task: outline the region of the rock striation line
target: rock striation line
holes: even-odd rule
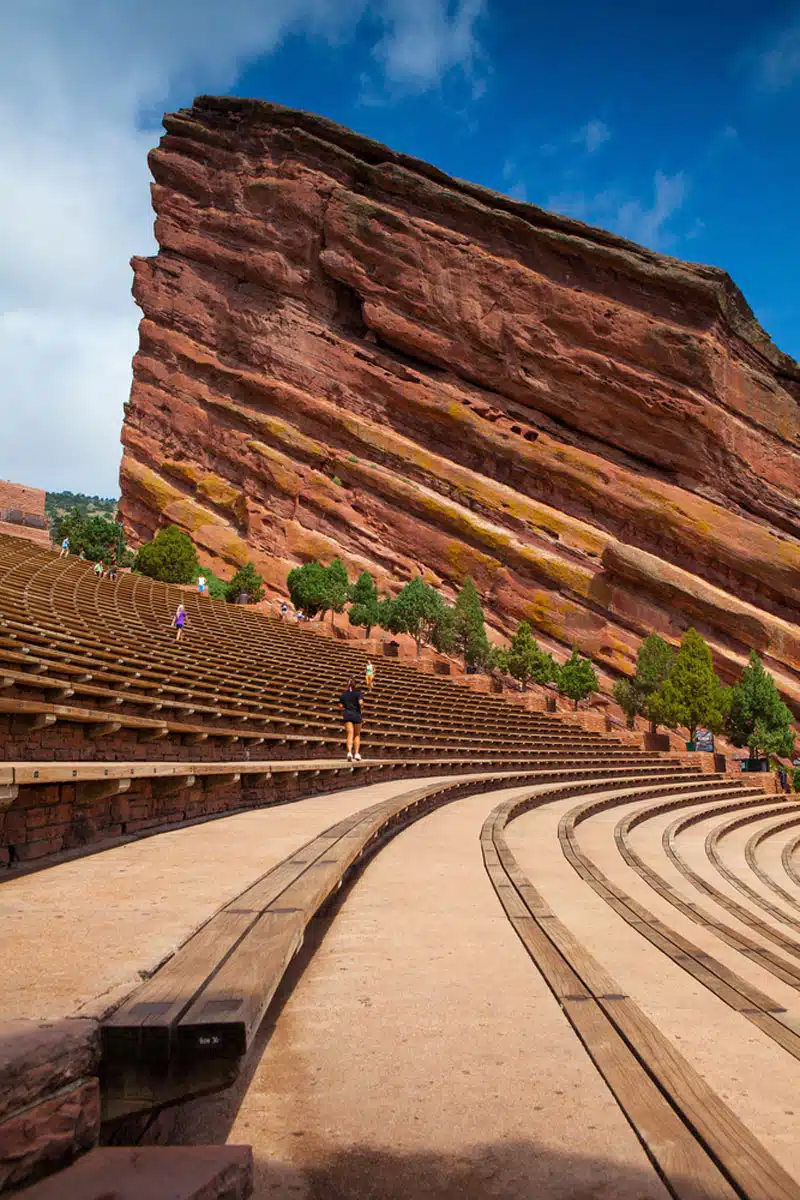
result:
[[[622,238],[456,179],[321,118],[261,101],[199,96],[192,107],[164,117],[165,135],[150,156],[158,254],[134,260],[134,294],[143,314],[123,432],[121,513],[134,543],[168,520],[188,529],[212,565],[229,567],[252,557],[276,589],[296,562],[341,553],[350,568],[400,580],[420,571],[447,592],[472,574],[499,629],[528,618],[551,649],[579,645],[611,676],[630,671],[641,636],[653,629],[674,640],[692,623],[707,637],[722,675],[731,678],[756,646],[797,714],[800,708],[800,366],[773,345],[726,272],[657,254]]]

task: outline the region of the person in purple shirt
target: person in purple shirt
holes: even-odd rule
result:
[[[184,606],[181,602],[177,608],[173,618],[172,627],[176,629],[176,641],[182,641],[184,628],[187,622],[187,614]]]

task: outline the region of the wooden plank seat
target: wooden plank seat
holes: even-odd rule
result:
[[[780,818],[779,825],[787,827],[785,818],[789,817],[788,828],[794,823],[800,823],[800,816],[796,802],[784,803],[780,805],[739,816],[711,830],[705,840],[704,846],[707,857],[717,871],[752,902],[781,922],[800,932],[800,896],[796,898],[786,891],[784,898],[790,906],[798,910],[796,914],[788,913],[761,893],[726,864],[720,854],[719,843],[735,831],[757,822],[771,830],[774,818]],[[759,867],[751,853],[750,857],[745,854],[745,862],[749,869],[769,887],[769,878]],[[763,833],[761,829],[748,842],[748,846],[755,840],[756,846]]]
[[[101,1025],[108,1117],[192,1094],[196,1087],[229,1086],[249,1048],[264,1013],[290,961],[300,945],[308,922],[356,864],[386,837],[427,812],[458,797],[498,786],[513,786],[532,777],[524,773],[484,773],[465,780],[414,787],[398,797],[375,804],[330,827],[239,894],[204,925],[146,982]]]
[[[755,1200],[797,1200],[797,1185],[703,1078],[551,910],[529,877],[522,871],[504,836],[508,822],[554,797],[549,789],[518,800],[506,801],[493,810],[482,827],[481,844],[486,869],[501,904],[522,943],[617,1100],[672,1196],[726,1200],[745,1196]]]
[[[775,928],[717,887],[689,865],[681,853],[678,841],[679,835],[690,826],[687,817],[676,819],[664,832],[663,846],[667,856],[685,878],[696,888],[763,938],[772,942],[788,954],[800,958],[800,946],[796,939]],[[778,967],[781,976],[800,988],[800,963],[792,968],[781,959],[762,949],[755,942],[751,945],[758,948],[761,957],[770,962],[773,974]],[[724,876],[750,899],[752,890],[722,864]],[[765,815],[775,815],[776,809],[768,807],[763,796],[753,799],[752,804],[762,809]],[[782,914],[776,906],[770,905],[771,915],[797,929],[797,923]],[[715,816],[734,811],[740,804],[714,808],[708,815]],[[729,940],[725,926],[717,935]],[[699,915],[709,916],[695,904],[694,909]],[[738,935],[739,944],[747,946],[748,942]],[[754,950],[748,947],[749,956],[754,957]],[[787,812],[785,807],[776,811]]]
[[[784,885],[762,866],[757,857],[758,851],[767,841],[777,835],[788,831],[800,824],[800,813],[796,813],[787,819],[771,823],[765,828],[759,830],[748,839],[745,848],[745,858],[748,864],[758,877],[781,898],[795,908],[800,909],[800,896],[796,896],[786,889]]]
[[[439,774],[523,770],[538,782],[582,781],[590,789],[598,778],[611,777],[643,782],[685,780],[693,777],[686,764],[636,765],[586,768],[580,761],[551,763],[498,760],[490,763],[475,756],[375,756],[358,763],[321,756],[202,762],[188,756],[180,761],[77,761],[19,762],[7,764],[0,787],[0,845],[14,868],[60,852],[90,853],[111,838],[151,835],[189,820],[211,818],[244,809],[293,800],[316,792],[351,786],[357,781]],[[158,782],[158,795],[147,781]]]
[[[64,668],[59,668],[65,677],[55,677],[48,671],[49,678],[46,682],[40,673],[5,671],[5,676],[18,684],[36,688],[71,689],[74,693],[104,699],[110,702],[145,705],[149,708],[154,704],[200,713],[218,719],[224,718],[275,720],[275,706],[263,703],[258,707],[252,706],[246,713],[226,708],[213,709],[194,701],[177,701],[159,694],[157,698],[128,688],[124,694],[103,688],[97,684],[86,682],[79,677],[75,679],[69,672],[78,672],[79,668]],[[323,732],[338,733],[340,729],[340,718],[323,723],[302,710],[294,709],[294,719],[285,716],[281,722],[287,726],[296,725],[301,716],[306,718],[302,723]],[[559,743],[570,745],[583,744],[598,745],[597,741],[562,734],[560,738],[548,738],[548,744]],[[382,729],[394,730],[395,722],[380,722],[370,717],[367,724],[370,732],[375,733]],[[426,730],[426,741],[430,743],[439,740],[453,743],[453,732],[432,733]],[[30,661],[32,665],[42,661],[23,654],[10,660],[4,655],[8,652],[0,652],[0,661],[19,663],[20,659]],[[482,741],[488,745],[497,745],[497,738],[476,739],[473,735],[470,742]],[[620,753],[631,753],[621,748]]]
[[[120,693],[98,687],[71,683],[68,679],[43,679],[39,674],[23,681],[38,689],[53,689],[63,700],[76,694],[94,698],[99,707],[92,708],[58,705],[54,708],[45,701],[31,701],[6,697],[0,705],[0,712],[22,714],[34,712],[51,712],[59,719],[88,723],[112,720],[121,722],[122,727],[158,730],[165,734],[193,736],[201,734],[219,738],[236,738],[253,743],[302,738],[317,744],[342,744],[341,724],[286,719],[277,723],[269,714],[241,716],[226,710],[197,709],[192,705],[184,706],[183,716],[200,715],[224,724],[189,722],[159,711],[171,705],[126,692]],[[497,740],[447,736],[426,737],[422,746],[415,735],[404,736],[368,724],[364,734],[369,745],[423,750],[448,749],[454,752],[470,749],[482,753],[488,758],[507,757],[529,758],[545,754],[551,759],[572,757],[580,747],[566,743],[569,749],[553,749],[549,740],[527,740],[524,745],[498,744]],[[630,754],[603,751],[585,755],[588,763],[595,759],[629,761]],[[130,704],[145,705],[150,716],[127,715],[122,706]],[[6,675],[9,682],[20,682],[20,676]],[[275,724],[283,727],[280,734],[274,729]],[[239,721],[236,725],[224,723],[232,719]]]
[[[609,790],[604,794],[570,810],[559,822],[559,839],[563,853],[575,870],[603,900],[629,924],[699,982],[754,1024],[795,1057],[800,1058],[800,1036],[791,1023],[783,1006],[715,959],[653,914],[610,879],[580,847],[576,827],[597,813],[640,797],[638,793],[628,794]],[[623,829],[618,828],[616,843],[623,860],[645,879],[656,892],[693,920],[696,909],[685,904],[674,889],[636,853]],[[707,776],[703,784],[664,789],[664,794],[678,792],[677,798],[671,795],[654,808],[656,812],[673,803],[715,800],[732,796],[744,790]],[[649,806],[633,816],[652,811]]]
[[[504,724],[508,725],[508,720],[504,718]],[[325,699],[329,701],[329,696],[325,696]],[[185,662],[184,665],[185,667]]]
[[[52,650],[52,648],[48,648],[48,653],[42,653],[35,656],[37,661],[47,661],[48,658],[57,657],[62,657]],[[331,704],[330,694],[325,695],[323,692],[322,696],[327,704],[330,706],[331,711],[335,711],[335,704]],[[92,667],[93,670],[97,671],[100,665],[94,658],[88,665]],[[533,727],[545,728],[548,726],[541,726],[536,723],[531,723]],[[255,706],[258,702],[254,700],[250,703]],[[137,678],[139,678],[142,686],[140,677],[137,673]],[[512,726],[512,728],[519,728],[519,726]],[[185,692],[185,687],[180,690]],[[558,728],[557,723],[554,723],[557,729]],[[403,716],[402,712],[397,715]],[[448,724],[446,720],[443,724]],[[398,719],[395,715],[394,719]],[[525,728],[524,724],[521,728]],[[167,683],[167,680],[162,681]],[[116,677],[120,679],[120,676]],[[218,697],[220,700],[222,697]],[[242,702],[243,705],[246,702]],[[30,651],[28,651],[29,655]]]
[[[5,678],[36,688],[51,687],[66,694],[71,692],[98,698],[116,706],[137,704],[146,706],[149,712],[171,706],[171,699],[146,695],[127,689],[121,693],[71,677],[67,671],[64,678],[50,676],[46,684],[38,671],[27,674],[10,672]],[[545,745],[550,753],[556,753],[560,744],[573,751],[582,745],[604,745],[577,737],[566,736],[560,741],[549,737],[542,741],[538,738],[527,738],[523,747],[493,740],[450,734],[430,734],[425,737],[425,745],[447,744],[457,749],[460,743],[481,746],[499,752],[529,752],[538,746]],[[214,709],[187,702],[179,702],[185,714],[197,714],[217,720],[228,720],[232,717],[240,723],[246,719],[260,722],[261,729],[277,720],[270,706],[262,705],[260,709],[242,713],[222,708]],[[323,722],[310,716],[303,720],[298,715],[293,719],[285,716],[279,723],[285,727],[300,726],[303,732],[329,734],[334,738],[340,737],[340,718],[329,722]],[[368,736],[378,738],[381,733],[392,734],[393,742],[402,744],[405,738],[394,733],[394,724],[369,721],[367,725]],[[238,726],[225,729],[226,736],[236,733],[245,737],[256,737],[252,729]],[[184,727],[174,720],[167,721],[168,729],[187,733]],[[608,755],[615,753],[611,747],[604,747],[603,754]],[[626,756],[631,753],[620,748],[619,753]],[[194,724],[189,732],[197,732]]]
[[[787,843],[782,852],[781,858],[783,867],[790,880],[799,885],[800,885],[800,863],[798,860],[800,857],[800,835]]]
[[[39,703],[68,700],[72,709],[96,712],[95,728],[112,729],[119,718],[154,722],[166,753],[180,753],[175,744],[201,739],[227,743],[237,761],[251,746],[296,746],[323,755],[342,745],[341,716],[336,698],[347,676],[362,677],[367,655],[360,647],[319,636],[317,632],[136,576],[123,576],[115,583],[95,580],[89,565],[74,559],[60,560],[46,549],[20,550],[13,538],[0,539],[0,671],[8,666],[4,698]],[[646,761],[620,742],[505,703],[500,697],[480,695],[404,663],[382,660],[376,685],[367,702],[365,740],[372,756],[411,755],[428,761],[456,756],[489,763],[533,763],[555,767],[585,754],[587,767]],[[169,625],[177,600],[185,602],[190,618],[189,632],[178,647]],[[54,754],[78,756],[82,734],[62,740]],[[24,652],[26,663],[3,657]],[[19,754],[31,747],[18,741]]]
[[[789,954],[800,957],[800,947],[794,939],[784,935],[715,887],[685,862],[676,845],[676,839],[681,832],[699,821],[746,808],[756,808],[766,815],[775,811],[767,807],[770,798],[754,789],[749,798],[738,798],[734,803],[716,804],[678,819],[665,829],[662,840],[664,851],[679,871],[697,888],[763,938],[776,944]],[[674,888],[669,888],[668,901],[696,923],[711,930],[722,940],[792,986],[800,987],[800,965],[793,965],[702,909],[697,903],[686,903]],[[630,830],[652,818],[681,805],[676,802],[659,806],[659,813],[630,814],[618,823],[618,842],[624,857],[636,869],[645,864],[647,881],[653,886],[660,878],[651,866],[647,866],[630,845]]]
[[[312,738],[290,733],[280,735],[232,727],[210,727],[180,722],[133,716],[42,701],[7,700],[0,696],[0,714],[8,714],[18,719],[29,719],[35,728],[63,721],[92,726],[97,736],[108,736],[122,729],[144,734],[166,736],[170,733],[188,738],[211,737],[220,739],[233,738],[245,740],[257,745],[270,741],[282,744],[296,743],[317,745],[340,744],[342,739],[327,738],[316,735]]]

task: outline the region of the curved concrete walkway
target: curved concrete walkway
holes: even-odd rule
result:
[[[530,790],[516,788],[460,800],[413,824],[379,852],[350,890],[273,1024],[262,1030],[261,1055],[238,1092],[197,1103],[183,1113],[178,1132],[180,1141],[228,1141],[254,1145],[257,1199],[352,1197],[380,1200],[591,1197],[597,1200],[663,1200],[667,1193],[613,1099],[510,926],[485,873],[478,839],[483,819],[500,800]]]
[[[395,780],[236,814],[128,843],[17,878],[9,878],[0,885],[0,925],[3,931],[3,980],[0,989],[0,1019],[49,1020],[74,1016],[99,1018],[113,1008],[218,909],[297,848],[346,815],[420,785],[414,781]]]
[[[800,1144],[797,1139],[800,1087],[800,1063],[641,936],[577,875],[561,851],[557,837],[558,819],[576,805],[574,797],[532,810],[507,826],[506,839],[520,866],[554,912],[673,1043],[789,1173],[800,1179]],[[614,827],[621,817],[644,806],[640,800],[598,814],[576,828],[580,846],[607,876],[667,924],[780,1000],[786,1000],[796,1016],[800,1016],[797,993],[684,917],[655,893],[622,859],[614,841]],[[636,828],[631,836],[639,851],[673,882],[691,893],[691,887],[669,863],[661,848],[658,820]]]

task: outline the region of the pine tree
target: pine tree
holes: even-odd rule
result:
[[[351,589],[349,596],[351,603],[348,613],[349,624],[356,627],[365,627],[367,639],[374,625],[378,625],[380,616],[380,603],[376,586],[371,575],[368,571],[363,571]]]
[[[442,627],[447,618],[446,606],[437,592],[420,577],[416,577],[405,585],[398,595],[390,602],[384,616],[388,628],[395,633],[407,633],[413,637],[417,646],[417,656],[421,653],[422,644],[433,639],[435,630]]]
[[[651,634],[640,644],[635,674],[631,678],[619,680],[614,684],[613,695],[627,717],[628,727],[633,729],[636,715],[646,715],[651,723],[651,732],[656,733],[658,723],[650,709],[649,700],[668,677],[674,665],[676,657],[674,650],[659,635]]]
[[[453,610],[452,623],[453,644],[464,657],[464,666],[480,666],[489,659],[489,645],[485,627],[484,615],[477,591],[471,578],[467,577],[457,599]]]
[[[558,668],[551,655],[541,650],[532,634],[530,625],[523,621],[518,626],[504,655],[506,668],[512,676],[520,681],[525,688],[532,681],[542,684],[555,680]]]
[[[240,594],[247,594],[250,603],[257,603],[263,599],[265,592],[263,577],[257,572],[253,563],[249,562],[239,569],[225,588],[225,598],[230,603],[235,603]]]
[[[599,682],[591,661],[579,655],[577,649],[573,648],[570,658],[562,665],[558,673],[558,685],[560,693],[574,700],[576,711],[580,702],[593,692],[599,690]]]
[[[725,723],[725,733],[736,747],[748,746],[751,759],[772,754],[787,756],[793,755],[795,740],[792,714],[781,699],[773,678],[765,669],[756,651],[751,651],[748,666],[744,668],[741,679],[731,690],[730,708]]]
[[[714,672],[710,649],[694,628],[690,628],[684,635],[671,673],[656,692],[652,694],[648,702],[651,719],[672,727],[683,726],[689,730],[690,742],[694,743],[697,727],[703,727],[717,734],[721,731],[730,701],[729,694]]]

